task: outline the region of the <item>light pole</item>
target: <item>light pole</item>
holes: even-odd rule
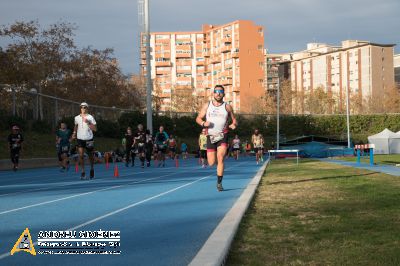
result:
[[[34,115],[35,120],[38,120],[39,116],[39,97],[37,89],[33,88],[31,88],[30,91],[31,93],[36,94],[36,98],[35,113],[35,117]]]
[[[147,128],[151,133],[153,132],[152,117],[152,90],[151,71],[150,50],[150,26],[149,21],[150,23],[149,14],[149,0],[144,0],[144,12],[145,22],[144,20],[145,25],[146,47],[146,94],[146,98],[147,120]]]
[[[276,144],[276,149],[279,150],[279,145],[280,125],[280,79],[278,75],[277,97],[277,127]]]
[[[12,112],[13,116],[17,115],[16,114],[16,96],[15,87],[13,86],[11,86],[12,94],[12,103],[13,101]]]
[[[350,88],[346,87],[346,111],[347,127],[347,136],[348,148],[350,148],[350,124],[349,119],[350,115],[349,100],[349,89]]]

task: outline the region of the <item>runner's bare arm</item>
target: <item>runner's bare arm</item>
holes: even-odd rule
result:
[[[71,137],[72,139],[76,139],[78,126],[79,125],[75,124],[72,136]]]
[[[205,118],[208,106],[208,103],[207,103],[203,105],[196,119],[196,123],[199,125],[203,127],[207,127],[211,124],[209,123],[211,122],[202,120]]]
[[[231,105],[227,104],[226,107],[227,110],[232,120],[232,122],[229,126],[229,129],[230,127],[233,131],[237,126],[237,121],[234,114],[233,109]]]

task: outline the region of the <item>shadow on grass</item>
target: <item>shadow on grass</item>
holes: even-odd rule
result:
[[[382,163],[389,164],[394,164],[395,165],[400,163],[400,161],[390,161],[384,160],[386,161],[382,161]]]
[[[372,175],[375,174],[379,174],[379,172],[373,172],[369,173],[356,175],[338,176],[331,176],[318,178],[314,178],[298,180],[288,181],[284,181],[268,182],[267,185],[273,185],[286,184],[290,184],[308,182],[317,181],[333,179],[350,178],[362,176]]]

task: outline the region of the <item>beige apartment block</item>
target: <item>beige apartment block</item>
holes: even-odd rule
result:
[[[398,55],[394,55],[394,68],[395,78],[395,82],[398,88],[400,89],[400,54],[396,54]]]
[[[346,90],[349,90],[350,95],[356,95],[365,102],[372,97],[382,96],[386,88],[390,88],[394,86],[393,56],[394,50],[394,44],[378,44],[365,41],[351,40],[342,41],[342,46],[332,46],[320,43],[311,43],[307,45],[307,50],[284,55],[284,60],[290,64],[290,79],[293,91],[298,95],[294,98],[293,105],[293,113],[308,113],[304,108],[304,95],[312,93],[316,88],[322,88],[335,102],[328,108],[330,113],[343,112],[346,107]]]
[[[277,91],[279,80],[279,65],[282,63],[283,59],[283,55],[281,54],[272,54],[266,53],[266,57],[265,55],[266,60],[265,79],[265,89],[269,92],[273,93]]]
[[[173,94],[178,90],[186,90],[202,102],[211,99],[214,86],[218,84],[224,86],[226,94],[225,100],[231,104],[236,112],[248,113],[256,111],[252,105],[255,99],[259,99],[264,94],[264,36],[263,27],[255,25],[252,21],[239,20],[223,25],[203,25],[201,31],[187,32],[153,32],[150,39],[151,53],[151,75],[153,82],[153,92],[158,93],[157,97],[161,97],[161,111],[170,111],[172,105],[171,101]],[[144,40],[142,40],[141,53],[141,66],[142,74],[146,74],[146,58]]]

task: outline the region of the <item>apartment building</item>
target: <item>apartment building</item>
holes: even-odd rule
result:
[[[272,54],[266,53],[265,60],[266,64],[265,73],[265,89],[269,92],[273,93],[272,92],[276,91],[278,87],[279,77],[279,66],[283,59],[283,55],[281,54]]]
[[[153,90],[161,99],[161,111],[171,111],[171,105],[172,94],[179,90],[188,90],[195,97],[199,98],[204,102],[211,99],[214,86],[220,84],[224,86],[226,93],[225,100],[231,104],[236,112],[254,112],[252,104],[255,99],[259,99],[264,94],[264,36],[263,27],[255,25],[252,21],[239,20],[223,25],[203,25],[201,31],[187,32],[153,32],[150,37],[151,55],[151,75],[153,82]],[[142,74],[146,74],[146,59],[144,38],[142,38],[141,55],[141,66]]]
[[[378,44],[365,41],[351,40],[342,41],[342,46],[332,46],[321,43],[309,43],[305,51],[297,52],[283,55],[283,61],[290,65],[290,79],[293,91],[296,93],[297,97],[293,99],[294,113],[303,113],[308,111],[304,109],[304,97],[298,97],[312,92],[317,88],[323,88],[335,101],[334,106],[330,106],[330,112],[341,112],[345,109],[346,93],[347,88],[352,95],[356,94],[362,99],[374,98],[383,94],[385,88],[394,87],[393,55],[394,49],[394,44]]]
[[[396,54],[398,55],[394,55],[394,68],[395,82],[399,89],[400,87],[400,54]]]

